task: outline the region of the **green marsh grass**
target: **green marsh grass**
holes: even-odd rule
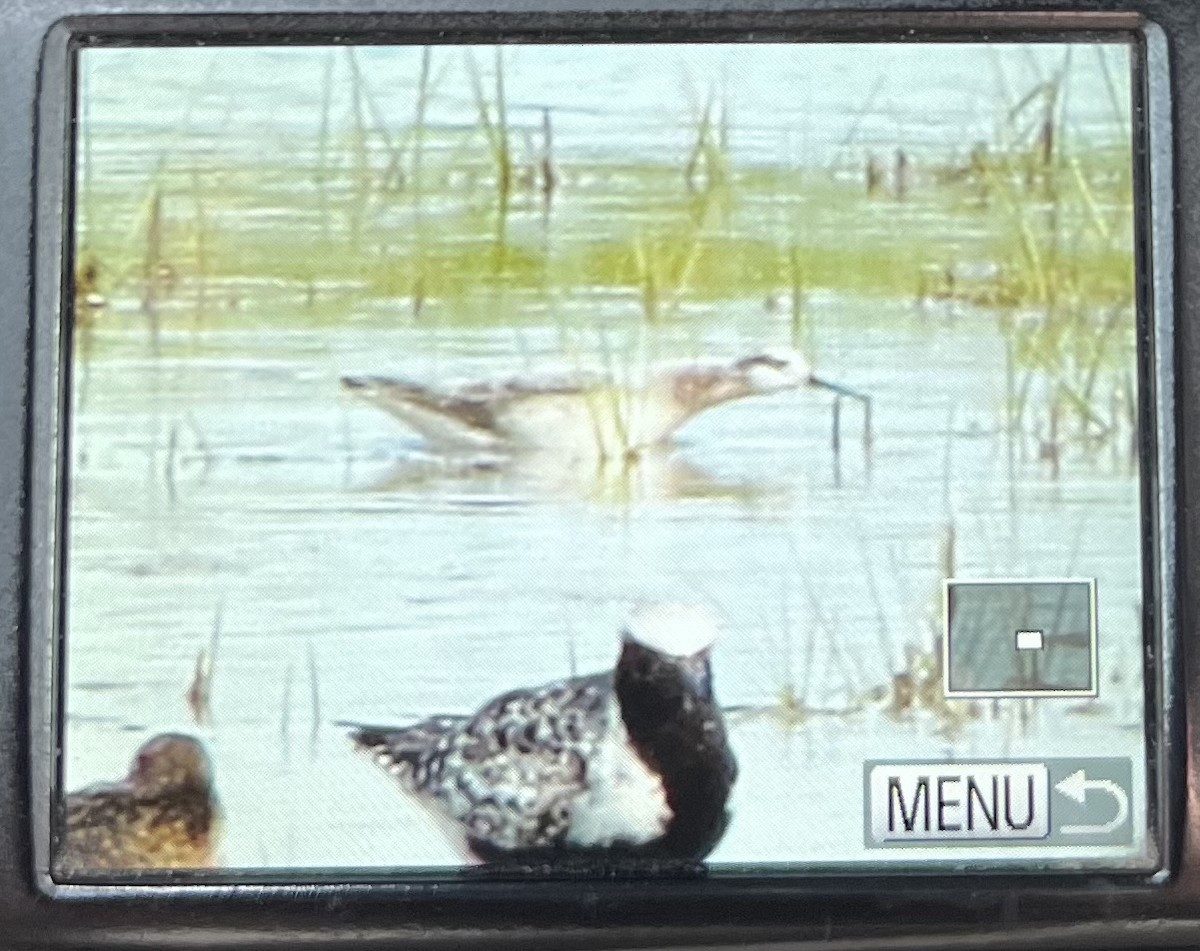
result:
[[[514,351],[524,352],[523,319],[560,321],[565,352],[602,353],[615,378],[633,379],[643,362],[659,358],[658,329],[683,324],[698,353],[703,329],[688,316],[698,304],[715,315],[731,301],[756,302],[762,326],[811,355],[817,343],[809,300],[814,289],[909,300],[924,275],[984,261],[991,271],[941,290],[974,315],[981,334],[1002,333],[1009,352],[1003,419],[1019,450],[1037,433],[1103,447],[1127,429],[1129,385],[1118,369],[1128,364],[1133,283],[1132,188],[1129,150],[1085,141],[1064,119],[1069,61],[1000,104],[992,140],[942,162],[914,162],[904,201],[867,191],[861,181],[836,174],[851,153],[862,167],[853,128],[832,168],[795,167],[787,155],[774,164],[744,165],[732,159],[738,127],[726,93],[715,84],[684,124],[684,147],[674,160],[636,162],[556,157],[549,109],[526,120],[509,107],[503,49],[485,73],[470,52],[454,63],[426,48],[412,76],[413,104],[407,118],[390,124],[351,49],[341,70],[332,54],[325,60],[317,112],[307,144],[299,133],[292,158],[197,161],[180,142],[167,149],[146,182],[106,179],[88,144],[83,169],[87,209],[80,216],[80,241],[114,278],[113,296],[138,294],[156,350],[160,323],[179,319],[180,308],[165,305],[160,265],[179,268],[196,323],[246,322],[248,315],[211,306],[215,287],[245,279],[274,286],[307,306],[273,305],[260,322],[332,323],[373,298],[409,299],[412,317],[431,327],[503,321],[514,327]],[[633,325],[609,328],[602,346],[592,325],[573,326],[555,310],[581,288],[604,289],[631,302]],[[463,128],[434,126],[428,120],[447,71],[464,82],[475,120]],[[540,150],[530,143],[532,182],[518,170],[514,144],[541,136]],[[525,309],[505,302],[527,292],[547,306]],[[622,414],[626,430],[633,407],[610,404],[597,411]],[[1111,82],[1115,123],[1127,122]]]
[[[424,242],[407,242],[404,229],[363,223],[357,251],[351,238],[326,246],[311,229],[258,226],[249,221],[223,229],[208,251],[208,278],[250,277],[302,284],[312,279],[359,284],[367,296],[404,293],[411,282],[396,276],[424,272],[429,295],[451,298],[495,286],[532,290],[550,284],[622,287],[641,295],[653,259],[660,284],[685,284],[689,299],[716,300],[786,291],[802,304],[804,289],[821,288],[909,299],[922,267],[930,262],[999,261],[1014,306],[1048,302],[1064,285],[1082,306],[1107,305],[1129,294],[1132,247],[1113,226],[1109,240],[1081,239],[1068,256],[1053,255],[1048,236],[1032,220],[1028,202],[1014,200],[1002,213],[964,208],[951,191],[922,195],[925,213],[891,223],[884,219],[893,212],[867,200],[857,185],[809,179],[803,187],[804,214],[814,224],[806,234],[780,239],[755,227],[771,200],[770,187],[750,173],[736,183],[742,196],[731,228],[707,229],[699,240],[691,200],[662,187],[669,167],[613,168],[638,191],[637,216],[627,222],[628,204],[600,191],[563,193],[556,202],[556,218],[579,216],[573,227],[557,226],[551,255],[541,241],[509,241],[500,269],[486,252],[495,242],[494,215],[471,194],[437,194],[443,204],[435,220],[428,216]],[[124,224],[137,197],[97,187],[97,221],[88,245],[116,273],[132,270],[139,255]],[[232,169],[204,189],[206,207],[225,220],[239,212],[271,207],[276,197],[262,194],[255,182],[259,168]],[[143,231],[144,252],[157,243],[159,255],[174,253],[177,235],[162,228],[181,212],[169,196],[190,188],[183,176],[164,173],[162,185],[153,188],[156,226]],[[289,213],[337,228],[337,210],[347,222],[352,195],[328,196],[334,212],[326,218],[319,197],[302,193],[288,199]],[[1112,168],[1113,155],[1079,156],[1083,167]]]
[[[1000,137],[1006,148],[993,154],[986,173],[1001,214],[999,233],[1005,245],[994,254],[1008,282],[1007,304],[1000,309],[1000,326],[1009,346],[1009,403],[1006,414],[1011,435],[1039,434],[1040,451],[1057,471],[1061,445],[1068,437],[1087,450],[1120,437],[1108,412],[1112,393],[1123,387],[1123,370],[1132,361],[1132,316],[1134,307],[1133,208],[1130,154],[1124,150],[1080,151],[1063,119],[1069,52],[1058,72],[1036,85],[1007,110]],[[1063,423],[1071,423],[1071,433],[1063,433]]]
[[[141,269],[142,290],[141,309],[146,318],[153,352],[158,353],[160,346],[160,332],[159,303],[161,295],[161,267],[165,261],[164,254],[164,231],[163,196],[160,187],[154,187],[151,192],[146,212],[145,241]]]
[[[198,331],[202,328],[208,307],[207,281],[210,270],[209,254],[210,238],[210,228],[203,187],[203,178],[198,169],[192,168],[192,193],[194,213],[192,221],[194,274],[194,329]]]
[[[421,67],[414,106],[414,116],[412,128],[413,143],[410,175],[415,213],[420,227],[422,219],[421,202],[425,187],[423,173],[424,156],[426,133],[426,119],[431,91],[432,48],[427,46],[422,49]]]
[[[346,207],[346,227],[349,251],[353,254],[360,253],[373,184],[372,159],[364,101],[365,95],[364,82],[353,48],[346,48],[347,59],[350,69],[351,97],[351,127],[349,133],[349,150],[352,166],[351,196]]]
[[[502,273],[507,263],[507,230],[514,179],[514,164],[505,90],[503,48],[498,45],[494,51],[494,98],[490,98],[484,88],[483,78],[472,52],[468,50],[465,55],[477,117],[477,125],[483,134],[492,166],[491,172],[494,177],[495,203],[493,269],[495,273]]]

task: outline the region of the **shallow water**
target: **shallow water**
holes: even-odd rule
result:
[[[514,348],[512,328],[419,328],[401,319],[320,329],[182,331],[163,338],[163,357],[152,358],[139,322],[119,311],[99,334],[76,424],[70,526],[67,787],[119,775],[142,738],[170,727],[199,732],[210,746],[227,815],[223,857],[231,866],[397,866],[457,862],[435,827],[346,743],[336,721],[399,722],[437,712],[467,712],[498,691],[611,665],[621,620],[635,601],[664,597],[706,601],[718,610],[725,630],[714,661],[719,699],[733,707],[733,742],[742,766],[732,827],[712,860],[845,862],[863,858],[860,788],[863,758],[1129,753],[1141,788],[1138,488],[1126,458],[1068,454],[1057,479],[1036,459],[1010,461],[996,422],[1003,395],[1004,350],[987,314],[968,313],[951,323],[878,300],[819,293],[810,301],[822,330],[820,371],[874,396],[873,445],[866,451],[858,409],[844,407],[840,454],[832,452],[830,399],[813,391],[747,399],[706,412],[682,430],[677,447],[630,469],[439,457],[393,419],[340,393],[338,374],[371,370],[428,380],[508,374],[561,357],[557,328],[526,323]],[[891,719],[862,699],[904,666],[906,649],[930,650],[940,611],[940,545],[952,520],[958,576],[1093,576],[1098,579],[1102,696],[1096,703],[1040,701],[1023,731],[1012,703],[954,733],[930,714]],[[731,316],[661,348],[738,356],[760,345]],[[196,727],[184,701],[198,653],[209,645],[219,623],[211,722]],[[814,715],[791,727],[770,712],[789,683]],[[867,320],[892,307],[889,330]]]
[[[1086,138],[1124,136],[1121,122],[1114,124],[1114,109],[1129,108],[1108,96],[1106,72],[1122,93],[1128,92],[1128,51],[1121,44],[903,44],[754,44],[749,56],[745,44],[508,45],[504,51],[505,83],[517,149],[529,147],[523,137],[539,137],[545,108],[555,115],[555,139],[566,152],[588,162],[673,160],[688,147],[711,84],[719,85],[737,131],[732,144],[738,165],[780,160],[824,168],[864,146],[886,154],[898,145],[936,155],[992,138],[998,122],[1031,84],[1048,79],[1069,62],[1072,79],[1063,105],[1066,124]],[[88,50],[84,81],[90,97],[88,119],[120,136],[96,147],[98,160],[141,176],[158,161],[163,146],[236,158],[286,155],[294,164],[313,163],[329,49],[311,48],[212,48]],[[394,128],[412,121],[421,57],[420,47],[357,47],[356,55],[379,120]],[[459,132],[478,123],[477,105],[465,77],[467,54],[460,48],[434,47],[433,67],[438,76],[426,115],[430,128]],[[335,50],[333,116],[343,117],[353,109],[344,56]],[[483,47],[472,56],[489,89],[495,65],[493,48]]]
[[[1036,438],[1012,447],[1002,433],[1006,355],[994,312],[805,288],[804,319],[819,372],[872,394],[871,446],[859,407],[843,405],[836,453],[829,393],[796,392],[729,403],[692,420],[673,447],[626,466],[583,464],[549,456],[444,458],[391,418],[341,392],[340,374],[387,373],[430,382],[536,371],[580,356],[622,374],[653,358],[738,357],[795,337],[785,314],[791,289],[763,290],[796,241],[852,265],[855,245],[881,244],[865,266],[895,267],[922,297],[923,270],[994,273],[1010,226],[1002,209],[940,194],[927,181],[937,164],[960,164],[975,142],[1002,140],[1011,99],[1068,61],[1064,46],[964,47],[784,45],[735,56],[732,46],[507,48],[504,74],[515,161],[538,161],[544,108],[552,111],[559,190],[550,213],[534,187],[517,188],[503,223],[508,252],[546,263],[536,278],[487,265],[498,251],[491,164],[461,51],[438,48],[434,61],[444,80],[428,103],[425,178],[411,193],[385,194],[383,134],[410,136],[419,50],[358,49],[373,108],[364,169],[357,166],[348,54],[318,49],[90,51],[84,55],[79,237],[102,257],[103,311],[76,379],[69,537],[66,786],[119,776],[144,737],[170,728],[201,734],[211,752],[225,814],[224,862],[239,868],[445,866],[459,861],[432,822],[347,742],[339,720],[385,723],[473,709],[500,690],[609,667],[630,605],[652,597],[707,601],[723,620],[714,673],[741,768],[730,829],[712,857],[718,863],[905,861],[920,853],[863,849],[862,760],[1124,754],[1134,758],[1134,828],[1144,823],[1138,483],[1123,452],[1067,446],[1058,476],[1038,457]],[[880,692],[938,636],[945,542],[952,528],[957,577],[1081,576],[1098,578],[1101,699],[981,705],[965,723],[923,710],[890,717]],[[1060,105],[1069,149],[1105,148],[1127,136],[1127,80],[1120,50],[1078,46]],[[734,213],[693,221],[682,175],[710,91],[727,98]],[[835,207],[858,189],[867,153],[886,158],[902,147],[926,180],[906,198]],[[704,263],[660,291],[667,314],[648,335],[642,282],[683,262],[695,247],[747,242],[705,285]],[[160,353],[149,345],[136,275],[161,252],[181,285],[160,295]],[[217,644],[210,717],[195,724],[185,698],[198,655]],[[662,237],[659,262],[593,268],[598,242],[618,240],[634,257]],[[446,293],[404,299],[444,256]],[[147,198],[162,192],[161,248],[150,247]],[[328,142],[319,134],[326,64],[333,63]],[[218,260],[227,249],[281,251],[263,261]],[[1095,201],[1123,214],[1124,191],[1096,188]],[[476,51],[489,90],[492,50]],[[376,191],[362,221],[362,178]],[[1076,847],[1071,856],[1126,855]],[[792,692],[805,716],[778,702]]]

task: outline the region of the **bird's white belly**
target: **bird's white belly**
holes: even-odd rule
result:
[[[494,435],[467,425],[457,419],[414,405],[408,405],[390,407],[392,413],[420,433],[433,445],[463,449],[488,449],[496,447],[500,442]]]
[[[582,847],[609,847],[616,843],[641,845],[662,836],[672,816],[661,779],[650,771],[628,742],[618,711],[614,710],[618,727],[600,746],[595,760],[587,767],[587,791],[572,804],[568,836],[570,845]]]
[[[547,449],[587,458],[618,458],[663,440],[676,426],[677,409],[663,405],[641,393],[604,389],[581,394],[549,395],[523,401],[502,417],[501,426],[514,445],[521,448]]]

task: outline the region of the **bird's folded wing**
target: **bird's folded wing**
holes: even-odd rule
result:
[[[599,675],[562,681],[538,689],[513,691],[495,698],[470,719],[434,718],[397,731],[358,730],[354,741],[371,753],[411,791],[438,801],[472,839],[498,851],[551,847],[565,835],[571,802],[585,789],[587,764],[603,731],[610,676]]]
[[[117,822],[128,822],[136,813],[136,804],[131,792],[113,784],[98,784],[70,794],[65,798],[64,818],[67,830],[78,830],[98,826],[107,827]]]
[[[403,380],[374,378],[379,398],[389,403],[407,405],[435,414],[452,418],[473,429],[491,432],[496,429],[496,397],[485,392],[471,392],[469,387],[446,392]]]
[[[602,374],[582,370],[570,372],[548,373],[523,377],[516,376],[498,380],[462,384],[447,391],[446,395],[449,399],[481,403],[497,410],[523,400],[540,397],[579,394],[604,384],[606,380]]]
[[[592,678],[578,678],[530,691],[514,691],[496,698],[474,717],[463,733],[454,778],[457,793],[470,807],[462,819],[472,840],[503,850],[552,848],[566,836],[572,802],[586,789],[588,765],[604,732],[609,679],[603,675]]]

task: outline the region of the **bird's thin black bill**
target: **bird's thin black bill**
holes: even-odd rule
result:
[[[814,375],[810,380],[810,384],[815,387],[828,390],[841,396],[854,399],[864,403],[870,403],[871,397],[864,392],[843,384],[828,380]]]

